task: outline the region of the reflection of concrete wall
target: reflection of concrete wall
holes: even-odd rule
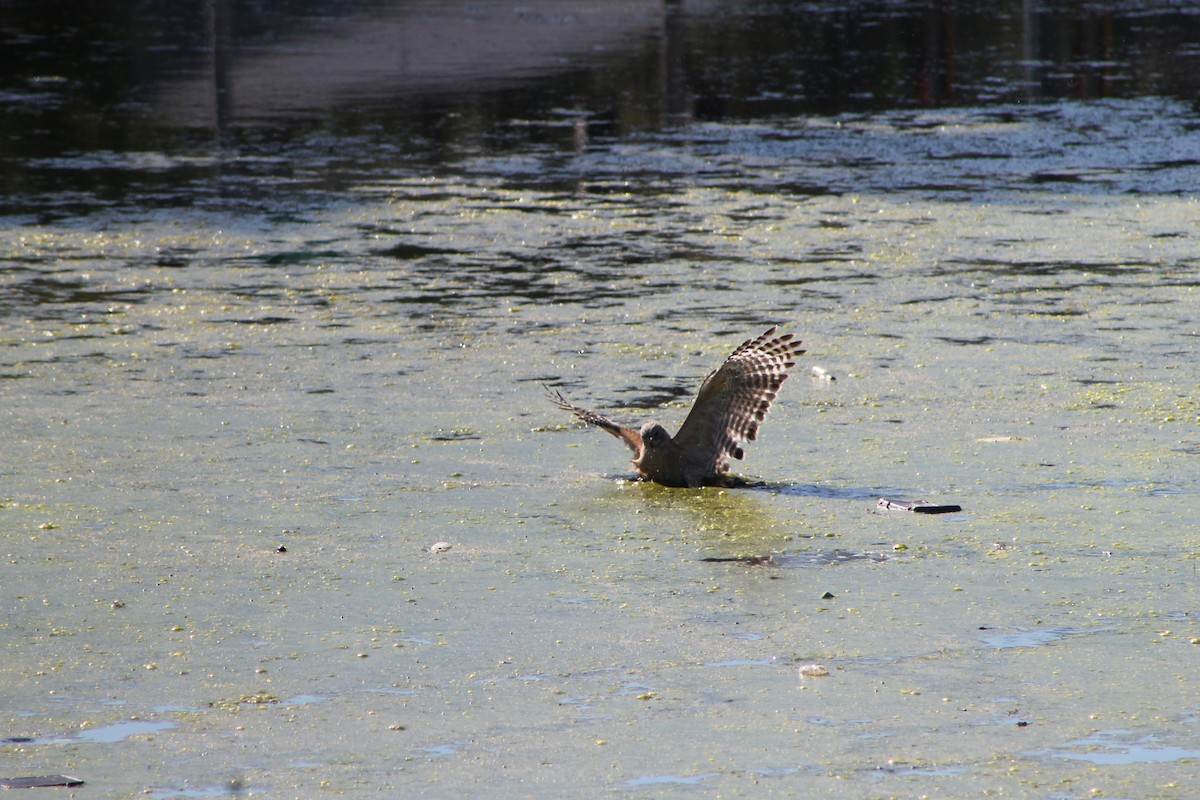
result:
[[[343,103],[411,95],[498,89],[529,79],[585,66],[602,57],[614,58],[638,39],[661,34],[664,12],[662,0],[606,0],[600,4],[570,0],[531,0],[527,2],[435,2],[406,4],[397,8],[372,9],[371,14],[334,20],[326,27],[283,36],[271,45],[242,46],[229,38],[229,2],[212,0],[213,69],[209,73],[165,87],[156,99],[155,106],[169,123],[199,126],[248,121],[281,113],[293,117]]]

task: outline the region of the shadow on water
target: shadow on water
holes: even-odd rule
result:
[[[861,487],[835,487],[827,485],[752,481],[733,477],[729,487],[797,497],[808,497],[825,499],[858,501],[867,500],[874,502],[881,496],[890,497],[907,494],[902,490],[891,488],[874,489]]]
[[[873,488],[863,487],[837,487],[828,485],[757,481],[731,476],[726,486],[729,488],[763,492],[788,496],[851,501],[869,501],[868,511],[878,512],[877,503],[882,499],[898,502],[902,502],[908,498],[924,497],[924,492],[892,486],[886,486]],[[929,502],[923,499],[919,502]],[[907,501],[911,504],[915,501]]]
[[[652,490],[675,494],[681,497],[690,496],[700,498],[718,493],[722,490],[730,489],[742,492],[759,492],[792,496],[854,501],[869,500],[873,502],[882,496],[894,496],[908,494],[902,490],[891,488],[878,489],[847,487],[842,488],[825,485],[762,481],[731,474],[717,486],[692,489],[668,489],[648,481],[638,480],[633,473],[604,475],[604,479],[611,481],[621,481],[648,487]]]

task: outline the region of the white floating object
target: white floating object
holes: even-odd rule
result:
[[[798,673],[800,678],[813,677],[826,677],[830,674],[827,668],[822,665],[816,663],[799,666]]]
[[[825,368],[818,366],[812,366],[811,371],[813,377],[818,380],[831,381],[835,381],[836,377],[830,373]]]
[[[444,541],[439,541],[430,546],[429,551],[434,554],[438,554],[447,552],[451,550],[453,546],[449,543]]]

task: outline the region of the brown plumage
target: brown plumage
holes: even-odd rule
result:
[[[598,427],[625,442],[634,453],[633,465],[641,478],[674,487],[694,487],[722,482],[729,469],[731,458],[743,459],[742,443],[756,440],[758,429],[787,375],[786,370],[794,365],[793,359],[805,352],[790,333],[775,337],[776,327],[772,327],[759,337],[743,342],[719,368],[706,377],[691,410],[674,438],[658,423],[648,422],[637,432],[607,418],[569,403],[559,391],[546,390],[552,402],[587,423]]]

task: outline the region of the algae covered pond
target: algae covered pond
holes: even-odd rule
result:
[[[1200,516],[1200,299],[1196,228],[1200,117],[1166,84],[1151,96],[1119,81],[1107,97],[1009,96],[1003,61],[961,60],[977,91],[920,106],[902,93],[847,94],[841,109],[810,85],[798,108],[775,95],[769,70],[739,95],[703,69],[714,19],[758,42],[763,19],[718,2],[663,21],[638,10],[561,46],[590,80],[523,61],[510,80],[385,112],[357,94],[322,122],[306,111],[254,114],[236,103],[211,141],[186,117],[204,69],[175,64],[140,106],[113,102],[108,119],[166,119],[130,147],[74,143],[53,154],[12,136],[0,239],[0,608],[0,777],[70,775],[86,783],[56,791],[76,797],[366,796],[491,797],[1189,797],[1200,752]],[[777,323],[807,346],[739,470],[744,486],[681,491],[633,481],[625,447],[546,402],[544,385],[626,424],[682,422],[701,379],[739,343]],[[3,96],[19,113],[62,124],[75,79],[43,73]],[[680,38],[694,50],[660,85],[638,83],[636,64]],[[926,515],[878,509],[878,498],[961,505],[960,513]],[[675,107],[688,79],[696,97],[729,97],[728,113]],[[1145,63],[1122,49],[1094,70],[1145,76]],[[865,27],[921,21],[864,4]],[[391,25],[385,4],[356,11]]]

